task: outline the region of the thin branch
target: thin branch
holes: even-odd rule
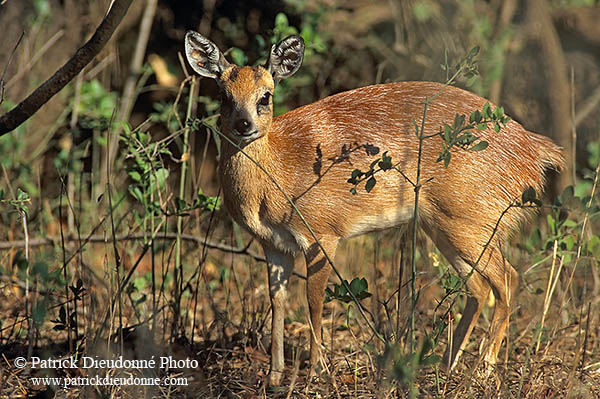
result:
[[[600,85],[595,91],[578,106],[578,109],[575,115],[574,122],[576,127],[586,118],[593,112],[597,110],[600,103]]]
[[[266,262],[265,258],[249,250],[247,246],[237,248],[205,240],[193,235],[182,234],[181,239],[211,248],[230,253],[246,255],[259,262]],[[29,247],[35,247],[51,245],[56,245],[60,238],[56,236],[50,236],[46,237],[29,239]],[[22,248],[26,245],[25,240],[17,240],[13,241],[0,242],[0,250],[8,250],[16,248]],[[142,240],[145,238],[142,232],[137,234],[132,234],[116,236],[115,241],[125,241]],[[103,235],[95,235],[87,237],[86,241],[94,243],[105,243],[108,239]],[[154,239],[172,240],[176,239],[177,233],[162,233],[156,235]],[[65,242],[78,242],[78,238],[73,236],[65,236]]]
[[[123,18],[130,6],[133,0],[114,0],[112,6],[92,37],[72,57],[51,77],[18,105],[10,111],[0,117],[0,136],[9,133],[27,120],[40,108],[73,79],[99,53],[108,41]]]
[[[64,30],[61,29],[57,32],[49,39],[46,42],[35,54],[32,58],[28,60],[27,64],[23,67],[19,69],[17,73],[7,82],[6,87],[9,89],[17,83],[24,76],[30,73],[31,70],[37,63],[56,43],[60,39],[64,36]]]
[[[0,103],[1,105],[4,100],[5,84],[5,77],[12,60],[13,57],[16,51],[24,36],[25,31],[23,31],[20,36],[8,59],[1,77],[0,78]]]

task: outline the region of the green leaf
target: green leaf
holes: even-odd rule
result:
[[[133,287],[138,291],[142,291],[146,288],[147,284],[146,285],[147,281],[145,277],[146,276],[140,276],[136,278],[135,278],[133,282]]]
[[[474,142],[479,138],[475,136],[469,131],[467,131],[456,138],[457,145],[458,144],[462,146],[468,146]]]
[[[128,174],[132,180],[133,180],[136,182],[140,182],[142,178],[139,172],[132,170],[133,171],[129,171]]]
[[[139,187],[135,186],[129,186],[129,191],[130,193],[138,202],[143,203],[144,203],[144,197]]]
[[[573,236],[570,235],[566,237],[561,241],[565,244],[567,250],[570,251],[572,250],[575,244],[575,240],[574,240]]]
[[[421,360],[421,365],[424,366],[432,366],[439,363],[441,361],[441,357],[439,355],[433,354],[432,355],[426,356]]]
[[[574,190],[573,186],[569,186],[564,189],[564,190],[559,196],[560,202],[563,204],[567,205],[573,200],[574,196]]]
[[[29,263],[27,259],[26,259],[23,251],[22,250],[18,250],[13,259],[13,267],[17,266],[16,267],[20,270],[25,271]]]
[[[412,11],[415,18],[418,22],[423,23],[429,20],[434,14],[432,6],[425,2],[421,1],[419,2],[415,2],[412,7]]]
[[[18,188],[17,191],[17,200],[20,201],[26,201],[30,199],[29,195],[20,188]]]
[[[556,232],[556,222],[553,216],[549,214],[547,216],[547,222],[550,229],[553,234],[557,233]]]
[[[185,200],[178,197],[175,199],[176,205],[177,213],[179,213],[185,210],[188,206],[187,202]]]
[[[352,294],[359,300],[361,300],[373,296],[368,291],[368,284],[365,278],[354,278],[350,283],[346,280],[341,284],[335,284],[333,290],[327,288],[325,292],[326,296],[325,299],[325,303],[335,300],[345,303],[349,303],[353,301],[352,297],[346,286],[348,286]]]
[[[350,282],[350,287],[353,293],[355,294],[359,294],[364,291],[368,290],[368,283],[366,279],[364,278],[358,279],[360,278],[355,278]]]
[[[444,138],[445,142],[449,144],[451,141],[451,128],[449,125],[445,124],[444,127]]]
[[[379,167],[384,171],[386,171],[392,168],[393,167],[392,163],[392,159],[391,157],[387,155],[387,151],[385,152],[384,152],[381,159],[382,159],[378,164]]]
[[[478,110],[477,110],[472,113],[471,114],[469,120],[472,123],[478,123],[481,121],[482,117],[481,112]]]
[[[490,102],[486,102],[483,107],[482,111],[483,115],[483,117],[487,119],[491,117],[491,107],[489,103]]]
[[[497,107],[494,113],[496,117],[500,120],[502,120],[504,116],[504,112],[505,112],[503,107]]]
[[[469,146],[469,151],[474,151],[472,152],[481,151],[487,148],[489,144],[488,143],[487,141],[481,140],[476,144],[470,147]]]
[[[456,129],[457,129],[463,126],[465,118],[465,115],[459,115],[458,113],[456,114],[455,115],[455,120],[454,118],[453,128]]]
[[[34,307],[32,312],[32,316],[34,323],[38,326],[42,324],[46,317],[49,306],[48,300],[47,300],[45,296],[44,299],[38,302]]]
[[[445,153],[444,162],[444,167],[447,168],[448,168],[449,164],[451,160],[451,154],[449,151]]]
[[[198,190],[196,199],[194,201],[193,208],[200,208],[200,209],[212,212],[212,211],[220,209],[221,202],[220,197],[215,197],[204,195],[200,187]]]
[[[239,66],[243,66],[246,65],[248,60],[246,54],[241,49],[235,47],[231,48],[230,53],[231,58],[235,64]]]
[[[151,180],[155,180],[153,178],[155,177],[159,189],[163,189],[165,187],[166,181],[169,175],[169,171],[165,168],[161,168],[156,171],[155,175],[151,177]]]
[[[371,191],[374,187],[376,185],[376,181],[375,177],[371,176],[367,181],[365,185],[365,189],[367,192],[371,192]]]
[[[586,248],[589,254],[593,256],[596,260],[600,260],[600,238],[595,235],[590,238],[586,244]]]
[[[63,306],[61,306],[59,310],[59,320],[64,324],[66,324],[66,308]]]
[[[480,47],[478,46],[474,46],[470,51],[468,55],[468,58],[471,59],[478,55],[479,51],[480,51]]]
[[[288,19],[285,13],[280,12],[280,13],[277,14],[275,18],[275,26],[280,29],[288,27],[289,25]]]
[[[536,228],[532,234],[530,238],[532,246],[535,248],[536,248],[540,245],[541,239],[541,230],[538,228]]]
[[[39,260],[35,262],[34,262],[32,266],[32,274],[35,275],[39,276],[43,281],[47,280],[49,273],[49,267],[47,263],[43,261]]]
[[[334,293],[330,288],[326,288],[325,292],[325,296],[324,303],[328,303],[335,299],[335,297]]]

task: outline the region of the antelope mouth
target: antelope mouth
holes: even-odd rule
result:
[[[234,140],[241,143],[242,144],[247,144],[257,139],[260,135],[258,130],[255,130],[245,134],[241,134],[233,133],[231,135]]]

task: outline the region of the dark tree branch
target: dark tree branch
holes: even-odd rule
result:
[[[51,77],[18,105],[10,111],[0,117],[0,136],[10,132],[16,128],[28,119],[57,93],[81,71],[102,49],[108,41],[123,18],[130,6],[133,0],[115,0],[112,6],[92,37]]]

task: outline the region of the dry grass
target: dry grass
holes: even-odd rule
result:
[[[23,295],[4,283],[2,290],[1,312],[5,315],[1,341],[3,354],[0,397],[16,397],[20,394],[43,397],[263,398],[382,398],[409,397],[408,386],[396,383],[382,365],[381,356],[383,349],[353,311],[340,303],[327,303],[325,312],[324,339],[328,370],[316,379],[308,379],[305,363],[307,358],[308,330],[303,280],[293,277],[290,287],[291,293],[286,324],[286,375],[279,389],[266,390],[263,381],[268,372],[270,323],[264,264],[251,261],[245,256],[212,251],[204,266],[196,317],[194,343],[190,341],[191,314],[187,313],[184,337],[174,337],[168,329],[172,316],[167,306],[157,315],[157,336],[151,337],[147,328],[152,323],[146,322],[125,336],[125,358],[144,359],[157,354],[171,354],[175,357],[198,359],[199,367],[157,371],[159,376],[188,376],[188,386],[180,386],[171,391],[124,387],[86,392],[78,388],[58,389],[55,393],[46,386],[33,386],[31,377],[44,375],[40,370],[17,370],[11,360],[26,352],[26,336],[10,333],[19,329],[23,308]],[[600,323],[597,317],[598,297],[593,294],[597,287],[588,286],[584,298],[585,273],[577,274],[568,291],[573,293],[562,307],[554,300],[546,319],[547,331],[539,350],[535,351],[536,325],[540,320],[544,294],[536,289],[545,286],[549,264],[524,276],[511,324],[508,351],[504,346],[497,369],[487,378],[477,356],[478,344],[487,330],[491,308],[486,310],[457,369],[449,375],[433,366],[419,369],[413,385],[417,397],[428,398],[498,397],[533,398],[600,398]],[[373,237],[364,237],[345,244],[337,260],[340,265],[346,258],[354,260],[343,269],[344,275],[377,278],[378,299],[387,298],[394,292],[398,271],[389,267],[395,256],[393,241],[388,233],[382,237],[377,249],[381,255],[374,268]],[[435,305],[444,295],[438,280],[444,275],[443,260],[441,266],[433,267],[423,260],[420,265],[417,337],[432,331]],[[93,349],[90,343],[107,306],[108,293],[91,283],[87,294],[97,296],[96,312],[80,313],[86,319],[85,348],[88,353],[119,353],[114,340],[101,339],[100,349]],[[52,332],[48,323],[40,331],[38,355],[57,357],[66,354],[65,332]],[[375,316],[377,325],[385,330],[389,321],[381,306],[368,299],[364,304]],[[145,370],[98,370],[103,375],[133,374],[142,376]],[[55,376],[86,375],[86,370],[52,369]],[[134,307],[125,306],[125,325],[137,324]],[[189,246],[186,259],[191,266],[197,249]],[[443,337],[434,351],[440,356],[446,345]],[[182,309],[191,309],[193,299],[182,299]],[[567,279],[563,278],[558,284],[558,292],[566,290]],[[146,304],[138,306],[137,311],[148,316]],[[400,326],[404,325],[407,315],[400,311]],[[409,307],[404,289],[402,309]],[[376,291],[372,279],[370,292]]]

